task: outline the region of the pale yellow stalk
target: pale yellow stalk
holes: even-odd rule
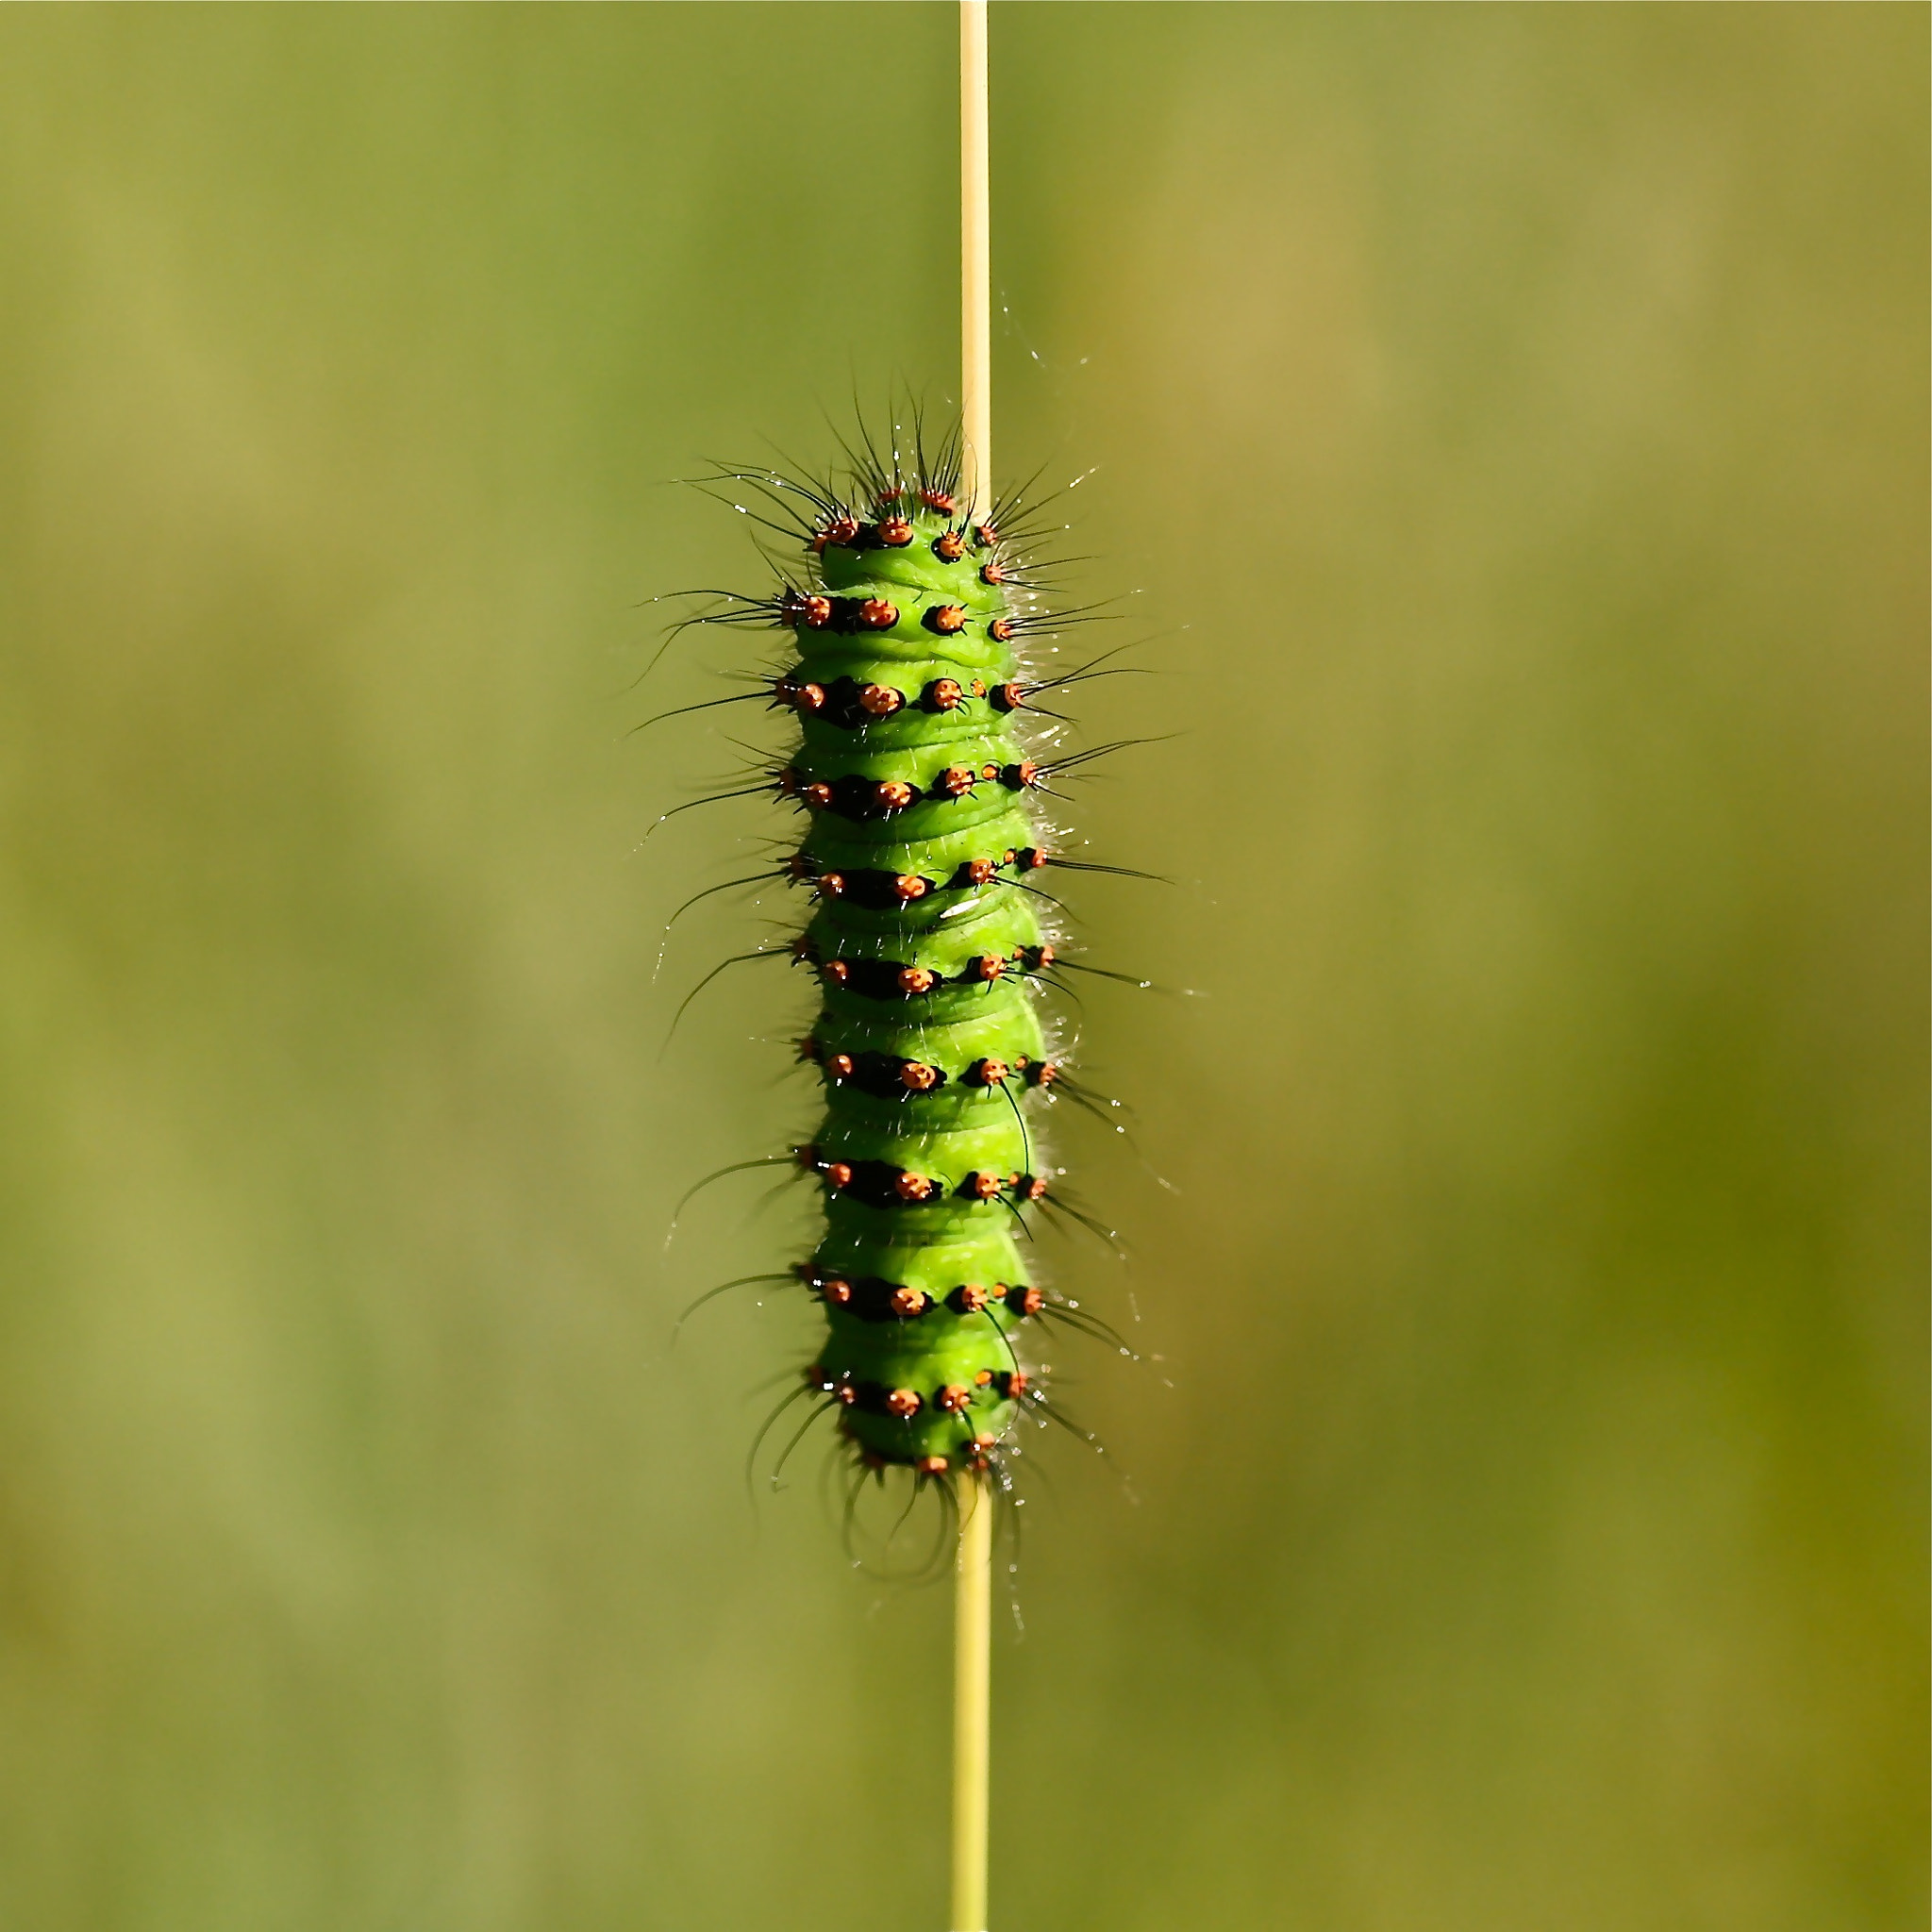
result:
[[[990,1701],[993,1502],[991,1479],[967,1474],[958,1478],[959,1535],[956,1562],[951,1925],[953,1932],[987,1932],[990,1790]],[[960,96],[962,439],[962,487],[965,499],[986,519],[991,512],[990,194],[986,0],[960,0]]]

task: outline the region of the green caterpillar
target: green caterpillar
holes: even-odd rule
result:
[[[770,472],[724,471],[725,478],[758,488],[791,519],[776,528],[803,553],[778,591],[695,622],[779,626],[794,641],[797,657],[750,693],[795,714],[801,741],[767,783],[807,817],[804,841],[775,875],[809,888],[818,903],[789,954],[816,975],[823,1004],[800,1050],[824,1081],[824,1120],[795,1158],[824,1191],[824,1234],[796,1275],[824,1310],[825,1336],[792,1399],[816,1394],[868,1470],[908,1466],[923,1481],[989,1474],[1001,1482],[1021,1410],[1045,1411],[1045,1394],[1024,1358],[1023,1332],[1035,1318],[1058,1314],[1091,1333],[1099,1324],[1029,1282],[1018,1244],[1029,1208],[1071,1208],[1052,1194],[1027,1114],[1044,1090],[1092,1105],[1050,1056],[1035,993],[1055,973],[1057,952],[1041,927],[1040,874],[1057,864],[1032,822],[1028,796],[1091,752],[1042,764],[1015,733],[1032,697],[1084,674],[1023,684],[1016,644],[1048,618],[1030,608],[1033,579],[1013,555],[1028,537],[1017,499],[976,516],[960,502],[957,436],[931,461],[863,452],[847,477],[808,485]]]

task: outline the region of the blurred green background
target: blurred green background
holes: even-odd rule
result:
[[[1175,891],[1095,878],[1078,894],[1093,956],[1201,989],[1196,1001],[1089,993],[1093,1077],[1138,1103],[1148,1161],[1068,1127],[1060,1152],[1133,1246],[1124,1275],[1092,1243],[1050,1246],[1053,1274],[1167,1358],[1153,1371],[1068,1349],[1063,1384],[1133,1479],[1051,1444],[999,1659],[995,1923],[1002,1932],[1291,1927],[1319,1932],[1873,1932],[1922,1924],[1927,14],[1913,7],[1000,6],[992,23],[1001,467],[1077,475],[1079,595],[1123,593],[1162,677],[1091,686],[1086,730],[1183,734],[1116,761],[1080,804],[1094,856],[1177,875]],[[951,8],[933,6],[8,8],[0,17],[0,368],[4,825],[4,1919],[42,1932],[543,1932],[941,1926],[947,1599],[851,1571],[803,1455],[784,1493],[746,1507],[743,1449],[811,1323],[785,1301],[716,1303],[669,1349],[675,1312],[709,1283],[792,1257],[808,1216],[737,1177],[664,1228],[690,1179],[794,1137],[813,1110],[784,1050],[804,989],[765,966],[720,983],[659,1058],[675,998],[788,905],[708,901],[651,974],[668,910],[777,824],[756,800],[642,829],[738,754],[699,722],[624,736],[658,705],[704,698],[760,641],[710,633],[633,692],[677,588],[762,581],[743,523],[667,479],[777,443],[808,458],[897,379],[943,399],[957,362]]]

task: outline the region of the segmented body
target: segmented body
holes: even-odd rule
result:
[[[774,602],[774,615],[797,638],[798,662],[774,688],[801,723],[801,741],[778,783],[808,814],[808,829],[790,869],[818,898],[796,952],[819,978],[823,1003],[803,1050],[824,1077],[825,1117],[800,1158],[824,1186],[825,1231],[801,1276],[824,1307],[827,1334],[806,1379],[841,1408],[843,1431],[869,1463],[908,1465],[932,1477],[994,1463],[1029,1388],[1015,1332],[1041,1306],[1015,1242],[1024,1207],[1047,1190],[1025,1117],[1028,1099],[1055,1078],[1033,994],[1036,978],[1053,961],[1028,885],[1045,863],[1026,797],[1038,774],[1012,729],[1024,702],[997,531],[962,516],[943,488],[888,485],[866,514],[830,505],[815,521],[809,575]]]

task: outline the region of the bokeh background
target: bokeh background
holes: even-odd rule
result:
[[[1922,1924],[1927,14],[1894,7],[999,6],[993,22],[1001,467],[1077,475],[1078,595],[1117,595],[1159,676],[1090,687],[1090,733],[1167,732],[1081,794],[1093,856],[1175,875],[1174,890],[1095,878],[1078,894],[1091,953],[1203,995],[1089,994],[1093,1077],[1138,1104],[1144,1160],[1070,1125],[1059,1149],[1133,1251],[1054,1241],[1043,1262],[1162,1362],[1064,1351],[1063,1386],[1130,1480],[1063,1438],[1041,1454],[999,1658],[995,1923],[1003,1931],[1887,1932]],[[5,1923],[38,1932],[553,1932],[941,1925],[947,1598],[850,1569],[804,1451],[784,1491],[746,1504],[743,1450],[811,1324],[788,1302],[724,1298],[669,1339],[697,1291],[795,1253],[807,1209],[739,1176],[665,1225],[691,1179],[792,1139],[812,1110],[785,1052],[803,988],[763,965],[720,982],[661,1052],[675,998],[787,905],[707,901],[652,975],[665,918],[774,824],[755,800],[643,829],[739,754],[698,721],[626,737],[658,706],[707,697],[759,641],[710,633],[635,689],[679,588],[761,581],[743,523],[669,479],[777,443],[808,459],[898,381],[944,406],[957,358],[951,8],[937,5],[8,8],[0,18],[5,1272],[3,1392]]]

